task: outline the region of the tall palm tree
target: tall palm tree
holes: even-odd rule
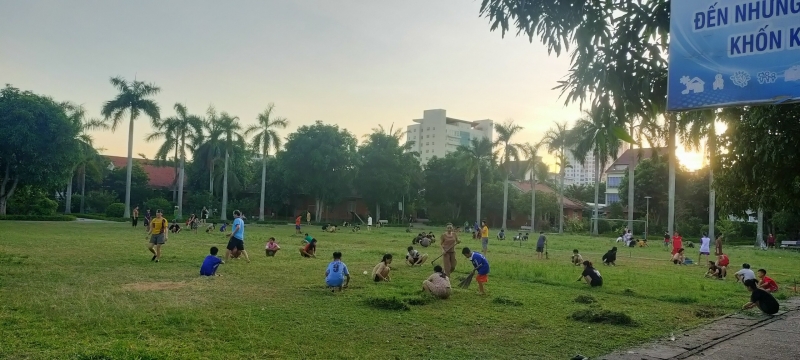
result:
[[[618,120],[609,109],[594,105],[590,111],[585,111],[583,117],[578,120],[572,131],[576,143],[571,152],[578,162],[584,166],[587,154],[591,152],[595,159],[595,176],[594,199],[595,207],[592,232],[594,236],[599,234],[598,224],[599,210],[599,186],[601,169],[605,169],[606,161],[610,158],[616,160],[621,143],[619,134],[620,128]]]
[[[244,142],[244,139],[240,132],[241,132],[242,128],[239,122],[239,118],[235,116],[232,116],[225,112],[221,112],[219,120],[219,126],[223,136],[222,145],[224,149],[224,172],[222,194],[221,216],[221,220],[227,220],[228,180],[229,156],[237,142]]]
[[[715,239],[715,200],[716,194],[713,186],[714,176],[713,170],[716,160],[716,130],[715,123],[717,119],[717,114],[716,110],[705,110],[701,111],[685,113],[679,118],[678,131],[681,137],[682,143],[688,148],[697,150],[701,150],[701,141],[705,138],[708,152],[709,166],[709,228],[708,235],[711,239]]]
[[[107,123],[101,119],[91,118],[87,118],[86,111],[83,105],[78,105],[69,102],[61,103],[67,114],[68,119],[79,131],[75,140],[78,141],[80,150],[80,158],[73,172],[80,168],[80,174],[82,174],[82,181],[80,213],[83,213],[84,205],[86,164],[96,158],[97,151],[93,146],[93,137],[87,132],[95,130],[104,130],[108,129]],[[65,206],[65,214],[71,214],[73,177],[71,175],[67,186]]]
[[[541,142],[534,144],[526,143],[521,146],[521,150],[527,159],[525,163],[525,172],[530,172],[531,196],[531,216],[530,221],[531,231],[535,232],[535,218],[536,220],[535,212],[536,194],[537,172],[537,167],[541,162],[538,152],[542,144]]]
[[[183,192],[183,188],[185,176],[185,162],[187,150],[187,140],[191,141],[197,134],[202,132],[202,120],[197,116],[189,114],[185,105],[177,103],[173,106],[176,112],[176,116],[170,117],[159,122],[157,129],[162,130],[161,132],[155,132],[149,135],[145,140],[152,141],[163,138],[166,139],[157,153],[157,158],[166,157],[166,152],[174,148],[176,149],[175,160],[178,164],[177,189],[177,204],[178,208],[175,216],[182,219]]]
[[[125,115],[129,115],[129,126],[127,160],[126,188],[124,217],[130,217],[130,197],[132,168],[133,138],[134,121],[143,113],[149,117],[154,124],[160,119],[160,112],[159,107],[155,101],[149,98],[160,92],[160,88],[153,84],[135,80],[130,83],[120,77],[112,77],[109,81],[120,93],[112,100],[106,102],[103,106],[101,112],[105,120],[112,119],[111,130],[115,131]]]
[[[513,123],[513,119],[502,124],[495,124],[495,131],[498,137],[493,146],[498,148],[498,155],[504,170],[505,175],[504,188],[502,229],[506,229],[507,223],[509,175],[511,171],[511,161],[519,161],[520,145],[511,142],[512,138],[524,128]]]
[[[494,158],[492,151],[493,146],[491,141],[487,138],[472,138],[469,146],[459,146],[457,150],[461,158],[460,162],[466,166],[467,172],[466,182],[469,183],[477,175],[476,220],[479,224],[481,220],[481,182],[482,180],[481,167],[489,165],[493,162]]]
[[[179,142],[177,139],[177,121],[173,116],[172,118],[162,119],[157,122],[153,125],[155,131],[149,134],[145,137],[145,141],[150,142],[163,139],[163,143],[159,147],[153,159],[158,166],[172,165],[174,172],[174,179],[171,188],[173,196],[172,201],[176,201],[177,193],[177,181],[179,170],[178,164]],[[140,157],[147,160],[148,158],[139,154]]]
[[[261,152],[262,162],[262,168],[261,191],[259,217],[260,220],[264,221],[265,202],[266,165],[270,147],[277,153],[281,145],[281,139],[277,134],[276,129],[285,129],[288,124],[287,119],[273,116],[274,104],[270,103],[264,111],[257,118],[258,124],[254,124],[247,128],[244,134],[246,136],[254,135],[251,146],[255,152]]]
[[[547,147],[548,153],[553,154],[554,152],[558,162],[560,183],[559,188],[559,234],[563,234],[564,216],[564,197],[563,195],[564,185],[565,170],[567,166],[566,152],[571,143],[570,133],[567,122],[554,122],[555,126],[546,132],[542,141]]]
[[[207,115],[202,124],[202,132],[198,133],[192,140],[196,147],[193,157],[196,161],[203,161],[209,171],[209,193],[213,197],[214,189],[215,164],[219,161],[222,152],[223,132],[221,125],[220,118],[213,106],[210,106],[207,111]]]

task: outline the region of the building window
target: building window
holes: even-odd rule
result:
[[[434,142],[431,142],[431,145],[434,145]]]
[[[608,177],[607,180],[607,188],[617,188],[619,187],[621,183],[622,177]]]
[[[430,151],[428,150],[424,151],[427,153]]]
[[[619,202],[620,201],[619,196],[618,194],[606,194],[606,205],[608,205]]]
[[[426,138],[429,138],[430,136],[431,135],[426,135]]]
[[[427,143],[426,141],[426,146],[429,145],[428,141]]]
[[[426,130],[430,130],[430,127],[427,127]]]
[[[435,138],[435,134],[431,137]]]

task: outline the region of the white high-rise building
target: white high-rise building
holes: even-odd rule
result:
[[[564,182],[565,186],[573,185],[594,185],[596,174],[596,167],[594,154],[590,152],[587,154],[583,165],[580,164],[570,151],[566,152],[567,163],[569,166],[565,170],[565,177]]]
[[[448,153],[454,152],[460,145],[469,146],[472,138],[487,138],[491,141],[493,137],[493,121],[488,119],[484,120],[471,121],[452,118],[446,116],[446,111],[442,109],[424,110],[422,119],[413,119],[416,124],[407,126],[407,141],[415,142],[411,150],[420,153],[420,160],[423,165],[434,156],[442,158]]]

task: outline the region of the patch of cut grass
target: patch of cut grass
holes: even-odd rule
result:
[[[523,304],[522,302],[515,300],[509,298],[504,296],[500,296],[492,299],[492,303],[500,305],[515,306],[522,306]]]
[[[375,309],[383,310],[402,311],[409,311],[410,307],[403,301],[395,297],[387,298],[375,297],[371,297],[364,300],[367,305]]]
[[[634,326],[635,324],[632,318],[627,314],[620,312],[602,309],[585,309],[574,312],[569,316],[572,320],[589,323],[600,323],[614,325]]]
[[[595,297],[591,295],[587,294],[581,294],[576,297],[574,301],[577,303],[584,304],[589,304],[596,303],[597,301]]]

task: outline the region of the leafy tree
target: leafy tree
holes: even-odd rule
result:
[[[560,123],[556,122],[554,127],[546,132],[542,141],[547,147],[548,153],[555,153],[556,158],[559,166],[559,173],[560,183],[558,187],[559,197],[559,234],[563,233],[564,218],[563,213],[564,182],[565,172],[567,166],[566,155],[567,148],[572,145],[572,140],[568,124],[565,122]]]
[[[490,140],[485,138],[472,138],[469,146],[459,146],[457,150],[458,163],[465,167],[466,172],[465,177],[467,183],[471,182],[473,178],[476,178],[476,186],[477,190],[476,201],[476,220],[479,224],[481,220],[481,203],[482,197],[481,193],[482,189],[482,173],[485,173],[487,168],[491,168],[494,163],[494,155],[491,150],[493,146]]]
[[[531,175],[529,179],[531,187],[530,222],[532,232],[536,229],[535,225],[536,213],[536,198],[537,170],[537,166],[541,164],[541,159],[538,155],[539,150],[543,143],[530,144],[530,143],[521,144],[521,150],[527,159],[525,162],[525,172],[529,171]],[[546,177],[547,170],[545,170],[545,175]]]
[[[716,195],[713,186],[714,177],[713,168],[716,161],[716,124],[717,118],[715,110],[705,110],[691,113],[687,116],[678,117],[678,129],[682,142],[690,148],[697,150],[701,149],[700,143],[702,139],[706,139],[706,144],[708,149],[709,161],[711,165],[708,171],[708,185],[707,183],[709,218],[709,237],[715,239],[715,205]]]
[[[88,132],[94,130],[108,130],[108,126],[103,120],[91,118],[87,118],[85,108],[81,105],[66,102],[61,104],[67,114],[68,119],[79,131],[75,139],[79,145],[79,155],[78,162],[73,172],[79,167],[82,178],[81,183],[81,195],[80,212],[83,213],[84,209],[86,166],[95,162],[98,156],[98,152],[93,146],[93,138]],[[71,213],[72,205],[72,192],[73,178],[71,175],[67,186],[65,208],[65,214]]]
[[[160,88],[154,85],[135,80],[130,83],[120,77],[112,77],[110,80],[111,83],[120,93],[112,100],[106,102],[103,107],[101,112],[105,120],[112,119],[111,130],[115,131],[125,115],[129,115],[128,149],[127,156],[127,168],[125,192],[125,210],[124,217],[130,217],[131,193],[131,181],[133,166],[132,160],[133,148],[133,139],[134,121],[143,113],[151,118],[154,126],[160,118],[159,107],[156,102],[149,98],[159,93]]]
[[[478,170],[472,171],[467,167],[463,165],[466,153],[449,153],[444,158],[432,157],[426,164],[423,172],[424,176],[425,202],[432,219],[438,222],[457,221],[465,217],[461,215],[461,211],[473,204],[473,199],[469,196],[470,190],[480,178],[474,176],[470,180],[469,173],[475,174]],[[486,149],[491,155],[491,144],[487,141],[483,141],[478,148]],[[488,163],[483,163],[484,168],[488,168]],[[480,142],[476,140],[473,145]],[[478,193],[480,198],[480,187]],[[477,214],[480,216],[480,209]]]
[[[381,125],[368,135],[367,140],[359,147],[357,155],[358,173],[355,179],[355,184],[358,191],[368,203],[376,204],[376,221],[381,219],[380,206],[398,201],[408,191],[413,174],[422,171],[416,153],[409,152],[413,143],[409,142],[401,147],[400,142],[403,135],[401,130],[394,131],[392,126],[388,132]]]
[[[276,153],[280,150],[281,140],[276,131],[278,129],[285,129],[289,122],[284,118],[273,116],[274,104],[270,103],[264,111],[257,118],[258,123],[248,127],[244,134],[246,136],[253,136],[251,145],[254,151],[261,153],[262,172],[261,183],[261,192],[259,212],[259,219],[264,221],[265,195],[266,190],[267,158],[271,147]]]
[[[193,139],[192,143],[196,145],[193,149],[193,163],[203,169],[208,176],[208,190],[213,198],[214,190],[215,166],[219,160],[222,152],[223,136],[223,131],[221,127],[220,119],[214,107],[210,106],[207,111],[207,115],[202,124],[202,131],[196,134]],[[199,181],[200,177],[194,177],[195,181]],[[194,178],[190,175],[190,182]]]
[[[8,85],[0,91],[0,215],[5,215],[8,200],[13,196],[17,187],[26,185],[47,190],[61,188],[72,175],[72,171],[78,162],[80,148],[75,139],[81,130],[70,122],[61,106],[51,99],[28,92],[22,92]]]
[[[505,229],[507,225],[508,197],[508,191],[509,175],[513,169],[510,168],[512,161],[519,161],[520,144],[512,143],[512,138],[524,129],[520,126],[516,125],[513,121],[509,121],[503,124],[495,124],[495,131],[497,134],[497,139],[493,145],[498,148],[499,157],[505,176],[503,196],[504,201],[503,212],[502,228]]]
[[[313,126],[301,126],[296,132],[289,135],[285,147],[285,152],[281,158],[281,166],[285,172],[286,181],[295,185],[297,189],[303,193],[313,196],[316,200],[316,210],[315,219],[321,219],[324,202],[333,202],[350,193],[352,181],[355,174],[356,148],[357,142],[354,136],[345,129],[341,129],[336,125],[327,125],[318,120]]]
[[[594,202],[594,185],[585,184],[585,185],[573,184],[565,187],[564,195],[567,198],[578,200],[582,202],[589,203]],[[606,183],[599,183],[599,193],[604,194],[606,190]]]
[[[102,187],[107,190],[115,194],[121,194],[128,189],[130,200],[132,204],[142,204],[144,201],[152,196],[153,192],[149,185],[149,177],[142,167],[139,163],[134,163],[131,173],[132,187],[126,188],[127,168],[116,168],[108,172],[103,181]],[[115,199],[116,202],[122,199]],[[100,211],[104,212],[105,208]],[[98,211],[98,209],[93,210]]]
[[[224,172],[222,194],[221,220],[227,220],[228,189],[228,179],[230,154],[238,144],[242,148],[245,140],[240,133],[242,129],[238,117],[229,115],[225,112],[222,112],[220,118],[219,123],[223,136],[223,146],[225,155],[224,160]]]

